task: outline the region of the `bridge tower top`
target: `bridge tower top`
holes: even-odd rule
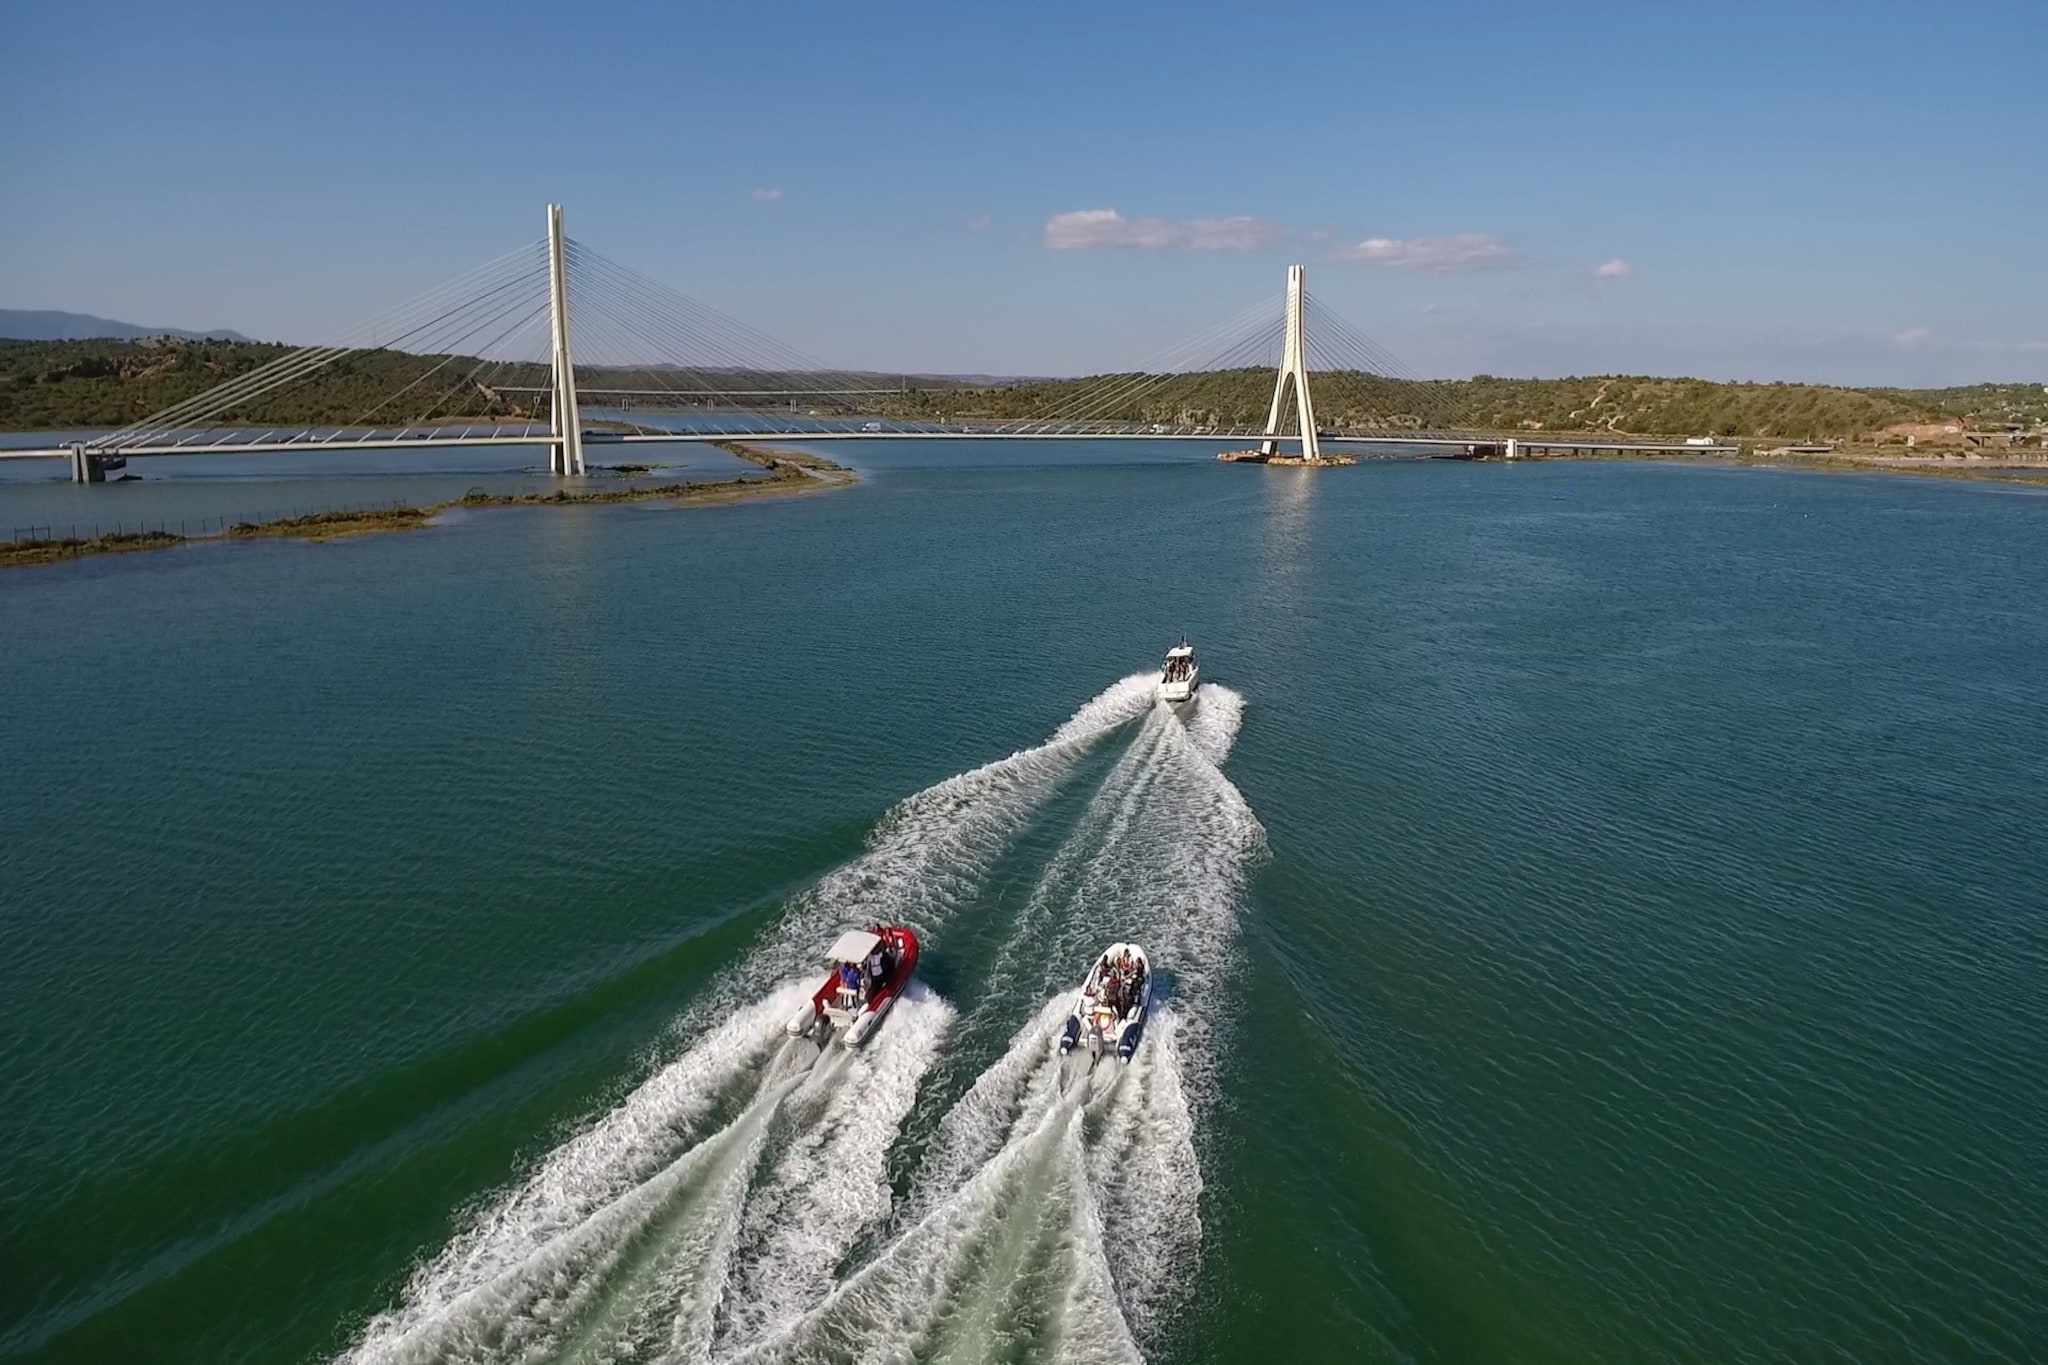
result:
[[[1288,387],[1292,381],[1303,460],[1320,461],[1319,439],[1308,379],[1308,351],[1306,339],[1307,305],[1304,264],[1289,266],[1285,306],[1285,327],[1282,354],[1261,449],[1268,456],[1277,454]]]

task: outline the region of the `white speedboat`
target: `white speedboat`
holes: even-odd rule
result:
[[[1185,703],[1192,700],[1199,683],[1199,666],[1192,648],[1185,636],[1182,641],[1166,653],[1158,688],[1158,695],[1161,700],[1170,703]]]
[[[1062,1057],[1083,1049],[1094,1060],[1111,1054],[1128,1063],[1141,1039],[1152,999],[1153,979],[1145,950],[1133,943],[1111,944],[1092,966],[1065,1026],[1057,1050]]]

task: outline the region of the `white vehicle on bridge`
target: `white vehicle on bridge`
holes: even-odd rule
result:
[[[1183,704],[1191,701],[1199,684],[1199,666],[1192,648],[1185,636],[1182,641],[1167,652],[1157,690],[1160,700],[1173,704]]]

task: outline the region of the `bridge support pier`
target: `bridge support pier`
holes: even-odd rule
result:
[[[1312,462],[1320,460],[1319,439],[1308,382],[1306,334],[1305,266],[1296,264],[1289,267],[1286,301],[1286,323],[1282,357],[1266,426],[1267,436],[1259,448],[1268,458],[1278,453],[1281,421],[1289,382],[1293,383],[1303,459]]]
[[[550,302],[552,345],[553,391],[551,419],[550,472],[557,477],[580,476],[586,473],[570,341],[568,278],[561,205],[549,205],[547,238],[550,273]]]
[[[125,456],[104,454],[90,450],[84,443],[73,442],[68,446],[72,480],[75,484],[104,484],[108,470],[125,468],[126,463]]]

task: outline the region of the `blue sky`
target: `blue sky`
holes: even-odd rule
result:
[[[540,235],[546,202],[563,201],[572,236],[835,364],[960,372],[1075,373],[1137,362],[1281,289],[1288,261],[1306,261],[1314,294],[1415,369],[1438,375],[1638,372],[1871,383],[2048,380],[2048,3],[2038,0],[1723,3],[1093,4],[404,5],[150,5],[14,0],[0,57],[0,184],[7,186],[0,302],[311,342]]]

